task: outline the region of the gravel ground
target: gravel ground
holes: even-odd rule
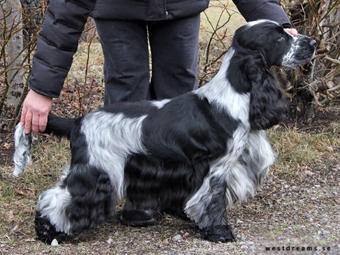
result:
[[[236,206],[227,213],[238,240],[234,243],[211,243],[200,238],[192,223],[181,220],[169,215],[157,215],[158,224],[152,227],[140,228],[125,227],[115,219],[91,231],[74,236],[72,240],[57,246],[49,246],[35,240],[33,221],[34,215],[34,201],[25,198],[36,195],[30,193],[29,184],[11,178],[11,166],[1,167],[1,179],[9,182],[18,187],[10,203],[2,202],[3,210],[1,210],[1,219],[6,219],[1,223],[0,250],[0,254],[274,254],[340,254],[340,248],[339,244],[340,236],[339,195],[340,191],[339,184],[340,161],[333,157],[331,161],[327,157],[322,164],[316,166],[311,170],[306,170],[298,176],[292,176],[284,174],[275,174],[275,168],[266,183],[253,199],[249,199],[248,203]],[[302,251],[308,247],[312,247],[313,251]],[[272,251],[266,251],[268,246]]]

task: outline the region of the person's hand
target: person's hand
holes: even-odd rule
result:
[[[295,28],[285,28],[284,30],[288,33],[295,37],[298,36],[298,32],[297,31]]]
[[[37,93],[32,90],[30,90],[27,95],[23,104],[22,112],[21,117],[21,121],[20,119],[21,124],[25,126],[25,132],[30,134],[31,128],[36,135],[39,131],[41,132],[45,131],[47,123],[47,118],[52,106],[52,98],[47,97]]]

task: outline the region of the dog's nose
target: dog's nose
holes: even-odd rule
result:
[[[316,39],[315,41],[314,39],[310,41],[310,45],[314,47],[316,44]]]

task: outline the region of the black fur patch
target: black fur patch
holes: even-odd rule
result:
[[[227,114],[217,110],[205,100],[201,100],[194,94],[186,94],[175,99],[156,111],[145,119],[143,127],[143,144],[148,152],[148,156],[135,154],[130,157],[125,168],[125,175],[127,187],[127,197],[134,206],[134,209],[150,209],[164,211],[169,210],[181,216],[186,201],[194,194],[201,185],[208,172],[212,161],[225,154],[228,139],[231,139],[238,123]]]
[[[281,47],[276,47],[270,46],[272,41],[274,46],[281,33],[282,29],[275,24],[270,22],[267,24],[262,24],[260,29],[243,28],[235,34],[232,47],[236,50],[230,62],[230,66],[227,73],[227,77],[232,87],[239,93],[250,93],[249,119],[252,128],[259,130],[267,129],[279,123],[284,117],[286,110],[283,95],[269,69],[272,65],[280,63],[285,52],[289,50],[291,43],[291,37],[282,31],[283,36],[287,37],[288,42]],[[280,33],[272,33],[278,29]],[[265,37],[268,43],[263,42]]]
[[[99,169],[94,167],[90,167],[86,165],[71,166],[72,170],[64,181],[66,186],[72,197],[72,201],[66,209],[66,214],[71,223],[71,232],[78,232],[83,230],[92,228],[110,218],[114,215],[115,209],[115,202],[114,191],[110,182],[109,176],[106,173]]]
[[[226,141],[232,137],[233,133],[237,129],[238,122],[225,112],[209,104],[208,100],[203,100],[193,93],[189,93],[179,97],[171,101],[162,108],[156,111],[145,119],[142,130],[143,136],[143,143],[153,160],[162,160],[187,163],[192,164],[195,160],[202,161],[207,161],[212,160],[225,153],[226,147]]]
[[[75,125],[71,132],[70,137],[70,144],[72,156],[71,161],[71,165],[82,164],[84,165],[88,163],[88,157],[87,144],[85,135],[81,132],[81,124],[83,120],[82,118],[75,121]]]
[[[228,225],[221,225],[217,226],[212,226],[210,227],[200,231],[203,238],[213,242],[233,242],[236,240],[234,234],[233,234],[230,226]]]
[[[40,212],[36,211],[35,220],[35,228],[37,236],[37,239],[49,244],[55,239],[60,243],[64,242],[68,239],[68,235],[63,232],[57,232],[55,228],[50,222],[47,218],[41,216]]]

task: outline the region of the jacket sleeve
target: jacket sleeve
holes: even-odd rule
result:
[[[256,20],[261,19],[267,19],[272,20],[277,22],[284,27],[288,28],[291,27],[291,24],[288,17],[283,9],[280,5],[278,0],[233,0],[238,9],[247,22]]]
[[[37,39],[37,48],[33,59],[32,72],[29,81],[29,87],[37,93],[50,97],[58,97],[63,86],[64,82],[72,63],[73,56],[77,50],[78,42],[85,25],[87,18],[93,9],[96,1],[94,0],[51,0],[49,7],[48,7],[42,29]]]

